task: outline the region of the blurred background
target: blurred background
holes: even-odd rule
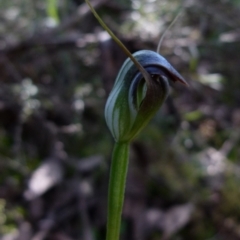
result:
[[[0,229],[0,240],[103,240],[105,235],[108,178],[112,150],[114,142],[106,126],[103,113],[105,103],[118,71],[126,57],[123,52],[100,26],[83,0],[0,0]],[[240,0],[92,0],[91,2],[106,23],[123,42],[131,52],[143,49],[156,50],[161,35],[178,13],[182,12],[174,26],[167,32],[161,47],[161,53],[188,81],[189,87],[173,84],[169,98],[156,116],[132,144],[121,233],[122,240],[240,240],[240,129]]]

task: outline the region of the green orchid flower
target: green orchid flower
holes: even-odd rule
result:
[[[182,83],[187,84],[183,78],[171,65],[167,60],[158,53],[148,50],[142,50],[133,54],[133,56],[143,67],[149,74],[150,78],[146,80],[144,79],[142,74],[130,58],[125,61],[116,79],[116,81],[106,103],[105,112],[105,117],[107,125],[111,132],[116,142],[129,142],[141,131],[155,114],[164,102],[168,95],[169,91],[169,81],[179,81]]]

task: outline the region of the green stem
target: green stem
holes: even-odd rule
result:
[[[126,180],[128,166],[129,154],[129,142],[125,143],[116,143],[114,147],[111,166],[110,175],[108,195],[108,208],[107,231],[107,235],[106,240],[118,240],[120,231],[121,220],[122,208],[124,200],[124,196]]]

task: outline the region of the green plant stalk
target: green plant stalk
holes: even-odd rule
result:
[[[109,186],[108,197],[108,210],[107,229],[107,233],[106,240],[118,240],[119,238],[121,222],[122,207],[123,207],[125,189],[126,179],[128,166],[129,156],[129,142],[122,143],[115,143],[114,150],[113,150],[111,167],[110,174]]]
[[[56,22],[57,23],[59,23],[59,19],[57,7],[57,0],[47,0],[47,12],[49,17],[53,18]]]

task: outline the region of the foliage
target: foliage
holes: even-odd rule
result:
[[[101,239],[105,236],[107,183],[110,157],[113,142],[105,124],[103,115],[105,102],[119,69],[126,57],[122,51],[108,38],[89,11],[84,1],[50,1],[9,0],[0,2],[0,77],[0,239]],[[132,52],[142,49],[155,50],[161,34],[180,10],[184,11],[178,21],[166,35],[161,52],[191,85],[188,89],[174,84],[170,98],[149,125],[131,145],[129,173],[127,181],[126,198],[123,215],[122,239],[152,240],[157,239],[227,239],[232,240],[239,239],[240,214],[239,209],[239,146],[240,142],[239,79],[239,18],[240,4],[237,0],[213,1],[202,0],[166,1],[135,0],[129,1],[92,1],[105,21]]]

